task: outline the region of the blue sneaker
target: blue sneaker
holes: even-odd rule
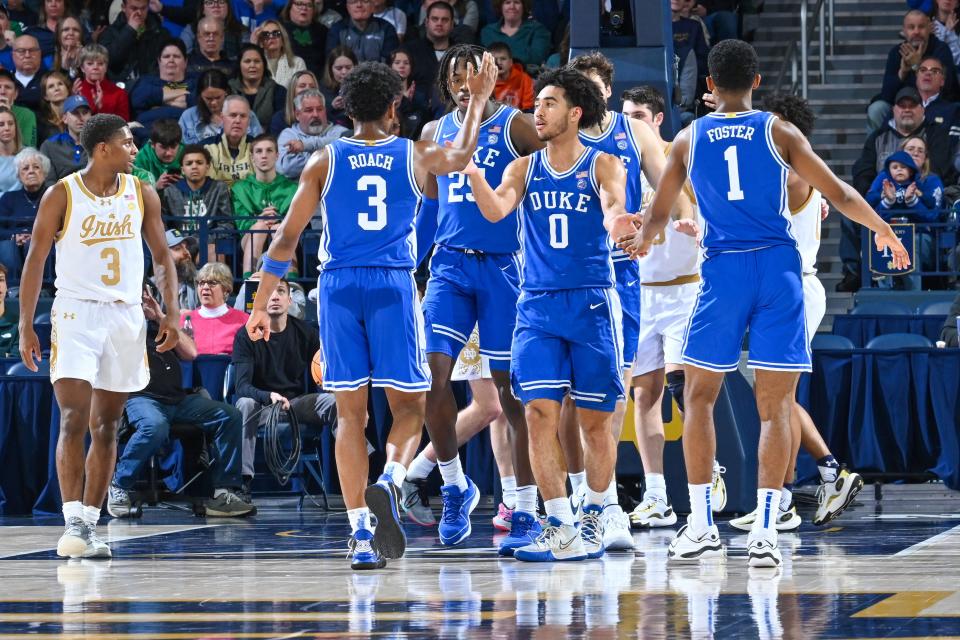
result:
[[[547,524],[543,531],[532,543],[514,550],[514,558],[521,561],[530,562],[575,561],[585,559],[587,555],[579,529],[573,526],[562,524],[556,517],[549,517]]]
[[[386,560],[371,545],[374,535],[370,530],[360,528],[348,539],[348,557],[352,557],[351,566],[352,570],[366,570],[379,569],[386,566]]]
[[[529,545],[535,542],[536,538],[542,533],[542,527],[535,515],[518,511],[514,511],[512,516],[510,533],[501,541],[498,550],[498,555],[512,557],[515,549]]]
[[[603,542],[604,529],[602,519],[601,521],[602,509],[599,505],[585,505],[580,518],[579,529],[585,551],[588,559],[592,559],[599,558],[604,555],[605,548]]]
[[[472,530],[470,515],[479,502],[480,495],[476,486],[470,479],[466,477],[467,489],[462,493],[456,485],[445,485],[441,487],[443,507],[439,530],[440,542],[444,545],[456,545],[469,536]]]
[[[380,479],[375,484],[368,486],[365,492],[365,500],[370,512],[378,519],[372,544],[374,550],[384,558],[391,559],[401,558],[405,552],[406,538],[400,519],[399,509],[400,499],[398,489],[389,476],[381,475]]]

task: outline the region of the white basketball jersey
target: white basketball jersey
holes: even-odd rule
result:
[[[108,197],[96,197],[83,183],[79,171],[61,179],[67,194],[67,206],[63,226],[56,239],[56,294],[76,299],[109,302],[120,301],[129,304],[139,304],[141,300],[144,272],[144,257],[142,244],[143,200],[139,180],[131,175],[119,174],[119,189],[115,195]]]
[[[807,199],[799,209],[791,210],[792,232],[796,239],[801,257],[802,273],[807,274],[815,274],[817,257],[820,244],[821,228],[821,207],[822,195],[815,189],[810,186],[810,192]]]
[[[676,280],[699,274],[700,251],[695,238],[675,231],[671,219],[655,240],[648,255],[638,260],[641,284],[655,283],[660,284],[671,283]],[[642,193],[642,205],[641,212],[645,212],[652,201],[655,194],[645,175],[641,173]],[[699,225],[704,225],[697,215]],[[669,151],[669,145],[665,151]]]

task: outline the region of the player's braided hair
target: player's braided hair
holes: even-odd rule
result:
[[[367,61],[360,64],[347,75],[340,87],[347,115],[358,122],[374,122],[384,117],[390,105],[398,99],[402,92],[402,81],[399,75],[384,63]]]
[[[796,126],[805,137],[809,137],[813,130],[816,117],[808,102],[800,96],[782,93],[774,93],[766,96],[763,102],[763,110],[778,114],[788,122]]]
[[[467,44],[458,44],[448,48],[441,58],[438,67],[438,76],[436,80],[440,96],[445,104],[452,105],[456,103],[456,99],[449,90],[448,82],[450,70],[455,69],[462,59],[477,72],[481,59],[485,50],[479,46]]]
[[[601,123],[606,110],[605,101],[596,84],[581,72],[569,66],[545,72],[538,77],[534,92],[537,96],[546,86],[555,86],[564,89],[566,102],[571,106],[581,108],[582,114],[578,125],[580,129],[590,128]]]
[[[93,151],[98,144],[108,142],[128,124],[122,117],[107,113],[93,115],[86,123],[80,134],[80,144],[89,156],[93,156]]]

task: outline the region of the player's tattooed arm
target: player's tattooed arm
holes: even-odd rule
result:
[[[152,186],[141,183],[141,190],[144,208],[144,217],[142,229],[143,237],[152,255],[154,266],[154,278],[167,310],[165,316],[160,322],[160,327],[156,339],[158,352],[164,352],[175,348],[179,340],[179,301],[176,268],[165,237],[165,230],[161,216],[161,206],[159,196]]]
[[[665,167],[665,158],[660,144],[649,125],[643,122],[632,119],[628,119],[641,154],[642,170],[653,189],[657,189]]]
[[[497,222],[505,218],[515,210],[525,194],[527,172],[530,160],[530,156],[525,156],[511,162],[505,169],[499,186],[494,190],[486,180],[482,172],[471,161],[463,171],[469,178],[474,199],[484,218],[492,222]]]
[[[879,250],[890,249],[895,267],[899,269],[906,269],[910,264],[909,255],[892,229],[863,198],[855,189],[838,178],[813,150],[805,136],[791,123],[776,118],[773,124],[773,140],[784,159],[799,176],[815,188],[845,216],[851,220],[867,227],[875,232],[875,242]]]
[[[596,158],[595,173],[599,189],[599,195],[604,216],[604,225],[611,237],[616,241],[635,233],[636,229],[634,222],[639,220],[638,216],[628,213],[625,208],[626,196],[626,171],[621,160],[611,155],[603,153]]]

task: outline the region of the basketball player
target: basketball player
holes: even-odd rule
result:
[[[629,213],[639,212],[641,207],[641,176],[646,177],[649,183],[656,186],[664,165],[663,154],[651,130],[642,123],[632,121],[615,111],[605,110],[601,121],[580,131],[580,140],[585,145],[620,158],[626,168],[626,206]],[[624,346],[623,361],[623,376],[625,389],[629,383],[629,370],[635,358],[640,324],[639,278],[637,263],[616,248],[613,254],[617,291],[621,302]],[[582,504],[585,489],[582,480],[582,456],[576,412],[571,398],[565,401],[561,419],[561,431],[568,471],[574,491],[573,497],[575,510]],[[605,544],[608,549],[624,550],[633,548],[633,539],[630,533],[630,522],[619,505],[615,477],[610,480],[603,512]],[[614,71],[612,62],[598,51],[578,56],[569,62],[571,67],[583,73],[596,84],[606,102],[610,97]],[[619,442],[626,405],[626,401],[616,406],[611,424],[615,440]]]
[[[480,167],[472,164],[466,168],[476,202],[485,218],[494,222],[507,218],[518,206],[523,252],[523,269],[511,361],[514,392],[525,405],[531,461],[548,517],[548,525],[534,542],[514,550],[514,557],[526,561],[576,560],[604,555],[601,512],[613,472],[617,449],[611,427],[612,411],[623,397],[621,312],[614,282],[611,239],[633,232],[635,216],[625,213],[625,171],[620,159],[581,144],[578,129],[598,124],[604,113],[604,99],[596,85],[578,71],[568,68],[545,73],[539,77],[534,119],[538,137],[547,143],[546,149],[510,162],[497,189],[493,191]],[[584,445],[588,489],[579,528],[575,528],[573,511],[566,493],[562,452],[558,440],[561,403],[568,392],[577,404]]]
[[[61,414],[56,460],[66,528],[56,547],[60,557],[110,558],[112,552],[95,529],[115,466],[117,429],[128,393],[143,389],[149,380],[146,356],[146,324],[141,307],[144,261],[142,244],[145,240],[153,257],[156,280],[168,312],[157,336],[159,353],[175,348],[178,340],[178,289],[175,266],[165,240],[159,198],[153,188],[130,175],[137,150],[127,123],[115,114],[94,115],[81,131],[81,143],[89,158],[87,167],[60,180],[42,196],[20,287],[20,353],[25,366],[36,372],[42,352],[33,324],[44,264],[52,246],[56,244],[56,296],[51,310],[52,328],[50,376]],[[89,451],[84,455],[87,432],[91,439]]]
[[[427,351],[433,382],[427,395],[426,424],[444,483],[442,488],[443,510],[439,527],[440,542],[451,546],[464,540],[471,532],[470,514],[480,499],[476,486],[462,472],[456,431],[457,407],[449,379],[455,362],[476,324],[482,337],[480,354],[489,358],[491,373],[499,391],[501,406],[512,426],[518,488],[513,533],[503,543],[502,551],[527,544],[540,533],[536,518],[536,487],[529,463],[526,430],[522,407],[510,392],[510,350],[519,292],[519,243],[515,215],[501,225],[486,221],[478,209],[464,173],[457,172],[429,177],[426,190],[427,202],[439,198],[438,225],[423,309],[427,332]],[[543,147],[530,121],[514,108],[489,101],[484,105],[479,140],[473,159],[492,184],[498,184],[505,167],[515,159]],[[442,144],[460,133],[471,97],[466,84],[468,70],[476,70],[484,50],[470,45],[455,45],[446,51],[439,66],[438,89],[445,101],[455,109],[424,127],[422,139]],[[418,467],[426,465],[425,457],[419,458]]]
[[[682,416],[684,373],[680,358],[684,331],[695,301],[699,282],[699,250],[696,239],[676,229],[678,222],[668,225],[655,241],[650,254],[638,262],[640,282],[640,316],[645,320],[641,326],[636,358],[633,367],[634,416],[638,447],[644,470],[644,494],[641,502],[630,515],[631,524],[638,528],[673,526],[677,518],[668,498],[663,468],[664,428],[661,407],[665,380]],[[660,133],[665,105],[664,97],[652,87],[637,87],[622,94],[623,114],[628,118],[646,123],[653,133],[662,152],[666,155],[671,145],[663,140]],[[719,464],[714,460],[711,487],[711,506],[714,512],[722,511],[726,502],[726,489]],[[686,184],[677,202],[674,217],[690,221],[694,217],[691,202],[693,195]],[[642,209],[646,210],[653,198],[654,191],[642,174]]]
[[[718,111],[695,122],[677,136],[662,180],[635,239],[621,242],[630,255],[645,256],[669,220],[670,211],[689,174],[705,225],[701,289],[686,331],[682,360],[686,364],[684,446],[692,515],[668,548],[671,559],[693,559],[723,556],[725,552],[710,512],[710,482],[716,442],[711,412],[726,371],[737,369],[744,332],[750,327],[749,365],[756,370],[755,390],[761,423],[759,451],[758,514],[747,540],[748,562],[753,567],[777,567],[781,562],[774,522],[790,453],[790,419],[799,371],[810,371],[810,356],[804,321],[800,255],[790,229],[786,184],[790,169],[828,197],[846,216],[875,230],[877,247],[891,250],[893,263],[900,269],[909,264],[908,255],[893,232],[853,189],[836,178],[795,127],[770,114],[751,109],[752,92],[759,84],[757,55],[749,44],[731,39],[719,43],[710,51],[708,87],[717,97]]]
[[[339,139],[313,156],[303,172],[296,196],[264,260],[261,290],[246,328],[252,339],[269,338],[269,320],[264,307],[279,278],[287,271],[301,233],[320,203],[325,215],[320,251],[319,314],[324,386],[336,393],[339,426],[336,441],[337,466],[352,531],[349,546],[354,570],[385,567],[386,559],[402,557],[407,542],[399,518],[399,488],[419,443],[425,412],[425,393],[430,387],[430,372],[425,359],[423,323],[412,273],[417,258],[414,217],[427,172],[443,174],[464,169],[476,145],[483,112],[495,84],[496,68],[491,55],[485,54],[478,70],[469,67],[464,80],[470,95],[462,128],[448,147],[429,141],[414,142],[387,134],[398,108],[401,85],[399,75],[381,63],[362,63],[345,80],[340,94],[354,123],[354,137]],[[364,434],[369,383],[385,389],[394,420],[387,446],[387,464],[377,483],[366,488],[368,462]],[[375,537],[370,522],[370,510],[378,517]]]

